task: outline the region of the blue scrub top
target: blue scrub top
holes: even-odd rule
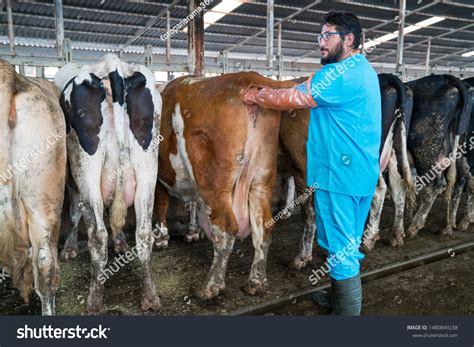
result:
[[[310,92],[318,106],[311,109],[307,145],[307,185],[316,187],[331,192],[354,196],[366,196],[374,194],[380,169],[379,162],[379,151],[381,139],[381,98],[377,74],[364,56],[360,54],[356,54],[339,62],[326,65],[313,76],[310,85]],[[305,83],[295,87],[307,94],[307,87]]]

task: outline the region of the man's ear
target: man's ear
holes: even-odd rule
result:
[[[348,47],[352,47],[354,42],[354,35],[353,33],[349,33],[344,36],[344,45]]]

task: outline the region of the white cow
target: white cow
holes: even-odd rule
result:
[[[103,285],[108,276],[107,267],[107,232],[104,221],[104,208],[110,208],[110,222],[113,235],[117,235],[124,225],[128,207],[134,205],[136,213],[136,245],[130,254],[136,254],[143,265],[144,274],[142,310],[157,310],[160,305],[150,273],[150,258],[154,239],[152,231],[152,216],[154,195],[158,166],[158,150],[161,104],[161,97],[155,90],[155,82],[153,74],[145,66],[125,63],[113,54],[107,54],[95,65],[84,66],[79,70],[67,66],[60,70],[55,79],[57,86],[62,89],[61,105],[65,114],[67,126],[67,146],[71,175],[77,188],[77,196],[71,199],[80,205],[82,215],[87,225],[90,251],[92,264],[91,268],[92,274],[90,290],[87,303],[89,313],[97,313],[102,309]]]
[[[59,235],[61,210],[63,202],[66,168],[66,136],[64,117],[59,104],[59,94],[53,84],[45,80],[30,78],[17,74],[13,66],[0,59],[0,231],[0,269],[4,268],[11,277],[14,285],[27,303],[32,283],[41,301],[43,315],[55,315],[55,296],[59,283],[59,273],[57,255],[57,243]]]

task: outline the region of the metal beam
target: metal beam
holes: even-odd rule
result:
[[[62,0],[55,0],[54,2],[55,8],[54,6],[55,19],[56,39],[56,43],[58,55],[59,57],[63,57],[64,31],[64,24],[63,11]]]
[[[466,48],[458,51],[446,54],[441,56],[434,59],[431,59],[431,63],[450,57],[454,55],[459,55],[466,52],[474,50],[474,46],[472,47]]]
[[[426,58],[425,63],[425,74],[428,75],[430,74],[430,56],[431,44],[431,40],[429,40],[427,46]]]
[[[431,3],[427,4],[416,9],[412,11],[407,11],[405,17],[412,15],[431,7],[443,2],[443,0],[436,0]],[[384,26],[395,22],[397,18],[395,18],[389,21],[385,21],[370,28],[365,31],[367,32],[380,28]]]
[[[284,62],[283,58],[282,49],[282,24],[279,24],[278,27],[277,36],[278,34],[277,43],[277,54],[278,74],[278,80],[281,80],[283,77]]]
[[[7,13],[8,29],[8,35],[9,39],[10,51],[12,55],[16,55],[15,45],[14,38],[13,22],[12,13],[11,0],[6,0]]]
[[[159,21],[163,15],[165,15],[167,11],[171,10],[176,4],[180,2],[180,0],[175,0],[163,10],[154,18],[148,20],[145,27],[137,31],[132,38],[129,39],[125,44],[121,45],[119,49],[123,50],[136,40]]]
[[[397,48],[396,68],[396,72],[400,74],[401,74],[401,70],[403,66],[403,56],[404,34],[405,21],[406,9],[406,0],[400,0],[399,15],[398,39]]]
[[[322,2],[322,0],[317,0],[301,9],[275,23],[274,22],[274,27],[279,25],[295,17]],[[253,35],[237,43],[232,45],[226,49],[224,51],[228,52],[234,49],[243,45],[247,42],[254,38],[259,36],[264,33],[265,33],[266,29],[265,27]]]
[[[472,23],[456,29],[451,29],[448,31],[442,34],[426,39],[420,41],[409,45],[405,47],[405,51],[411,48],[428,42],[428,41],[444,37],[454,33],[474,26],[474,23]],[[373,57],[373,58],[369,59],[369,61],[373,61],[379,58],[390,56],[394,54],[394,52],[393,51],[388,53]]]
[[[267,0],[267,9],[266,32],[266,46],[267,64],[268,68],[273,66],[273,61],[274,27],[274,0]]]
[[[107,22],[103,23],[96,23],[95,21],[80,19],[65,18],[65,23],[73,23],[85,25],[85,26],[97,24],[103,25],[105,27],[116,27],[137,29],[141,26],[126,24],[116,24]],[[90,32],[75,30],[68,30],[66,34],[70,34],[74,33],[81,34],[97,34],[101,36],[120,37],[126,40],[134,36],[133,35],[115,34],[105,34],[100,30],[90,31]],[[233,28],[232,32],[238,33],[242,29],[254,29],[253,26],[222,23],[217,22],[213,24],[213,27],[220,27]],[[227,37],[236,40],[246,36],[241,35],[217,33],[210,31],[212,32],[205,32],[208,37],[214,36],[221,37]],[[39,19],[50,20],[54,20],[54,18],[42,15],[33,15],[15,12],[15,15],[35,20]],[[159,42],[157,37],[147,36],[142,35],[142,37],[146,37],[147,40],[154,40],[150,44],[159,47]],[[26,26],[16,25],[16,27],[25,28],[38,28],[44,30],[52,30],[48,26],[42,27]],[[302,34],[295,30],[282,29],[282,33],[298,34]],[[409,37],[416,38],[425,38],[413,32]],[[447,28],[442,28],[435,26],[430,26],[431,29],[447,30]],[[314,24],[314,22],[310,22],[298,20],[298,23],[307,24]],[[456,39],[455,42],[464,42],[469,43],[469,40]],[[299,40],[298,43],[304,44],[307,43],[313,43],[313,41],[303,41]],[[282,39],[283,42],[296,42],[295,40]],[[151,30],[157,30],[162,31],[166,28],[154,28]],[[460,31],[468,34],[472,34],[472,31]],[[319,11],[313,10],[309,10],[309,12],[319,13]],[[63,6],[64,9],[68,9],[72,6]],[[179,19],[175,18],[171,18],[171,22]],[[379,31],[381,35],[387,33],[385,32]],[[257,18],[265,18],[265,16],[260,16]],[[104,11],[106,14],[112,11]],[[364,18],[359,15],[360,20]],[[274,8],[279,8],[276,4]],[[435,48],[435,44],[431,47]]]
[[[200,10],[193,18],[188,25],[188,69],[191,74],[198,76],[202,76],[204,65],[204,11]],[[199,7],[198,0],[189,0],[189,13],[193,13]]]
[[[166,41],[166,62],[169,64],[171,61],[171,37],[169,36],[167,36]],[[170,32],[171,28],[170,19],[170,13],[169,9],[166,13],[166,18],[167,22],[166,27],[167,32]]]

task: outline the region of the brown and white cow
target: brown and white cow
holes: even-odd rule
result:
[[[107,262],[107,232],[104,221],[104,209],[109,208],[112,233],[116,235],[124,225],[128,207],[134,205],[136,216],[136,244],[135,249],[144,271],[142,310],[157,309],[160,305],[150,271],[150,259],[154,238],[152,232],[152,215],[158,164],[158,150],[161,104],[161,97],[155,90],[154,75],[143,65],[127,64],[114,55],[108,54],[94,65],[84,66],[77,73],[70,69],[60,70],[55,79],[59,88],[64,86],[61,96],[61,104],[66,118],[67,132],[67,147],[71,174],[77,188],[82,214],[87,225],[92,267],[91,285],[87,303],[89,313],[95,313],[101,310],[103,298],[104,272]]]
[[[55,315],[55,296],[59,283],[59,272],[57,254],[57,243],[59,235],[61,208],[63,203],[66,167],[66,134],[63,113],[59,104],[59,94],[53,84],[45,80],[30,78],[17,74],[13,66],[7,62],[0,60],[0,148],[0,238],[0,268],[4,268],[11,276],[14,286],[19,289],[24,300],[28,302],[30,289],[33,283],[36,291],[41,300],[43,315]]]
[[[266,263],[272,228],[266,222],[272,220],[271,199],[275,184],[280,120],[281,112],[248,105],[242,102],[241,91],[253,85],[267,86],[275,88],[291,87],[294,83],[272,81],[252,72],[241,72],[210,78],[183,77],[172,81],[163,89],[163,115],[161,129],[163,140],[160,146],[158,181],[155,206],[158,217],[158,225],[166,231],[156,241],[158,245],[168,237],[166,230],[166,212],[168,208],[168,193],[186,202],[197,201],[198,222],[214,245],[214,259],[204,285],[195,292],[200,299],[210,299],[217,296],[225,287],[225,277],[228,260],[236,238],[243,239],[251,234],[255,253],[246,290],[251,295],[265,292],[267,288]]]

